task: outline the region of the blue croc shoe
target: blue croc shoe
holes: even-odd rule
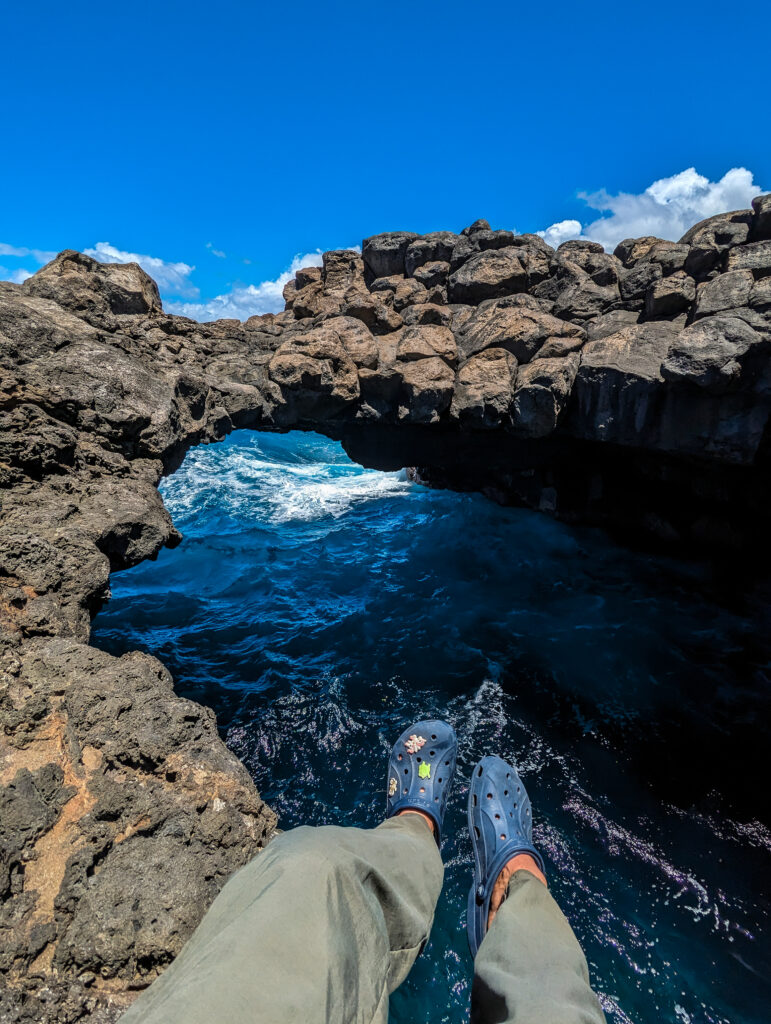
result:
[[[388,766],[386,819],[405,809],[420,810],[435,822],[437,844],[441,845],[441,830],[451,784],[455,770],[457,754],[457,740],[453,728],[445,722],[435,720],[417,722],[404,731],[393,747]]]
[[[492,890],[503,867],[514,855],[526,853],[533,857],[540,869],[544,871],[543,859],[532,843],[532,821],[531,804],[524,786],[515,768],[496,756],[486,756],[478,763],[473,772],[468,796],[468,822],[474,856],[474,880],[468,897],[467,934],[472,956],[476,956],[477,951],[486,933]]]

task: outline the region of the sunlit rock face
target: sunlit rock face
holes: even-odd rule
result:
[[[0,880],[7,918],[2,962],[17,1017],[55,1020],[92,998],[92,974],[107,980],[114,1000],[171,959],[222,880],[266,840],[274,820],[240,767],[221,747],[212,722],[197,708],[184,728],[162,666],[152,659],[120,663],[88,650],[90,619],[108,594],[110,571],[135,564],[180,539],[155,487],[192,445],[219,439],[236,427],[315,429],[341,440],[353,459],[378,469],[411,466],[424,482],[485,491],[501,501],[530,505],[571,521],[585,521],[712,551],[756,550],[765,535],[771,394],[771,197],[694,226],[678,244],[651,238],[626,240],[610,255],[594,243],[566,242],[555,251],[534,235],[517,236],[480,221],[459,233],[392,233],[365,239],[361,250],[325,253],[323,267],[301,270],[285,290],[287,308],[280,314],[202,324],[163,312],[155,283],[136,265],[105,265],[67,250],[22,285],[0,283],[0,481],[4,489],[0,537],[1,698],[4,721],[2,776],[5,821],[35,820],[23,835],[13,824]],[[167,901],[169,917],[148,951],[130,937],[100,947],[77,910],[88,877],[104,878],[88,892],[105,907],[128,902],[137,909],[136,935],[146,934],[153,901],[144,893],[131,900],[125,859],[171,865],[183,844],[195,852],[186,868],[191,889]],[[84,703],[97,679],[116,704],[115,716],[91,716]],[[219,809],[224,791],[236,793],[239,813],[225,824],[206,816],[202,797]],[[150,807],[113,783],[122,773],[152,798]],[[46,856],[45,887],[24,865]],[[158,728],[137,732],[131,715],[152,716]],[[211,783],[187,787],[195,763]],[[35,999],[49,985],[49,1009]]]

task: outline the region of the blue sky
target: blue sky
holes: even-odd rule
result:
[[[676,234],[693,219],[747,203],[753,194],[771,189],[771,118],[766,67],[759,53],[771,27],[766,4],[662,2],[518,4],[511,2],[276,3],[212,2],[42,3],[7,5],[3,13],[5,94],[0,163],[0,277],[19,279],[60,248],[88,249],[104,260],[138,256],[159,281],[167,306],[206,319],[272,308],[292,259],[322,249],[357,245],[366,234],[403,228],[419,231],[460,228],[478,217],[524,232],[575,221],[546,235],[554,242],[582,230],[610,247],[618,237],[638,233]]]

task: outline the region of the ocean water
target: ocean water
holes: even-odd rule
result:
[[[178,692],[213,707],[226,742],[242,758],[285,829],[303,823],[377,824],[383,814],[387,750],[406,723],[429,715],[448,719],[459,733],[459,769],[445,828],[446,879],[430,943],[391,1003],[391,1019],[400,1024],[467,1020],[472,970],[465,934],[465,900],[470,881],[471,849],[464,823],[467,781],[476,759],[491,751],[516,762],[533,800],[536,841],[545,854],[550,886],[585,948],[595,989],[613,1023],[760,1024],[771,1017],[771,838],[768,791],[771,746],[767,586],[737,572],[629,551],[598,531],[570,528],[531,511],[498,507],[481,496],[422,489],[401,473],[370,472],[349,461],[338,444],[315,434],[268,435],[238,432],[219,445],[196,448],[160,490],[185,539],[178,548],[112,578],[113,598],[94,622],[94,643],[114,653],[143,648],[161,658],[174,674]]]

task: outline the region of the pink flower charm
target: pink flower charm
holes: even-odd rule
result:
[[[409,754],[415,754],[425,745],[426,741],[422,736],[417,736],[416,734],[412,734],[406,742],[405,740],[405,746]]]

